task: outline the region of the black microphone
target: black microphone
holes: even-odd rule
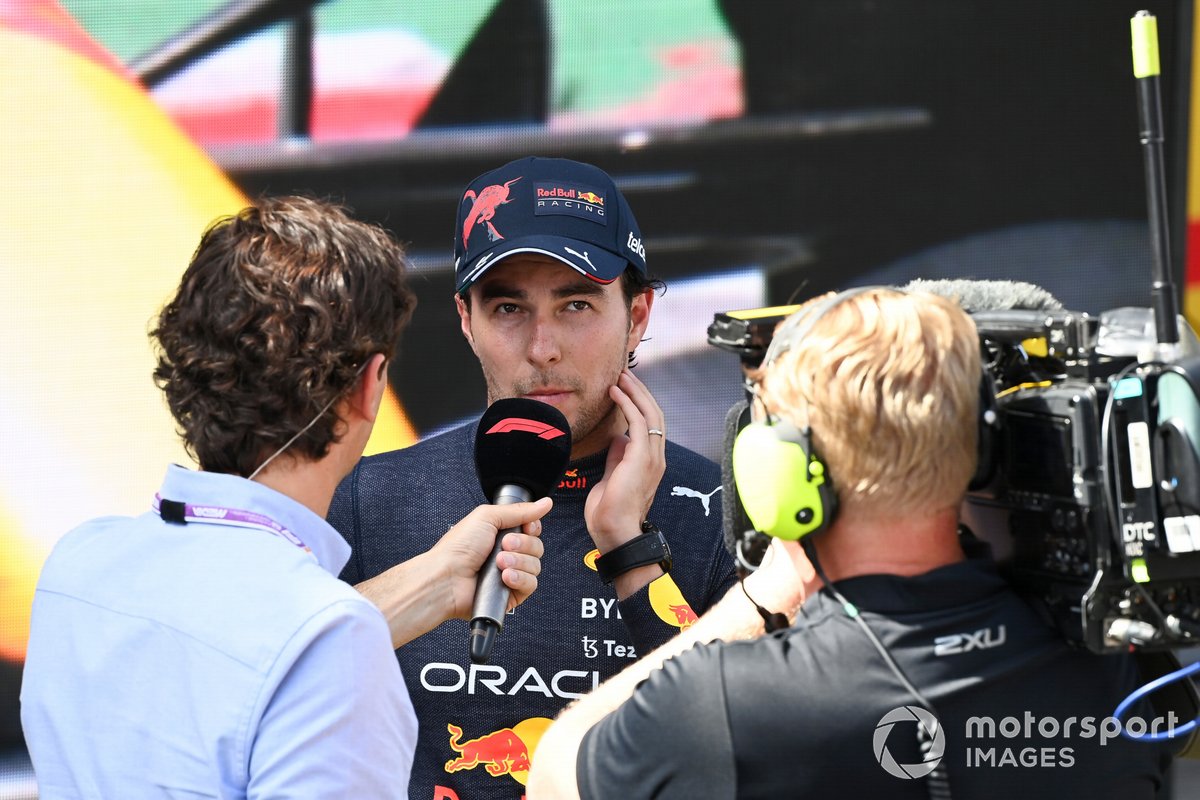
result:
[[[533,400],[514,398],[498,400],[489,407],[480,420],[476,435],[475,454],[477,473],[484,493],[494,505],[504,505],[535,500],[548,496],[563,476],[571,452],[571,434],[566,418],[553,406]],[[504,535],[519,528],[499,531],[492,551],[480,571],[474,601],[471,624],[470,655],[474,663],[486,663],[507,611],[510,592],[503,582],[496,562]]]

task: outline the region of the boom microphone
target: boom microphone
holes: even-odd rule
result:
[[[504,505],[535,500],[548,496],[564,474],[571,450],[570,430],[564,415],[552,406],[533,400],[514,398],[498,400],[490,406],[481,418],[476,434],[475,457],[477,472],[484,493],[494,505]],[[504,534],[520,531],[518,527],[499,531],[492,551],[480,571],[474,601],[471,624],[470,655],[474,663],[486,663],[498,632],[502,628],[510,594],[503,582],[496,561]]]

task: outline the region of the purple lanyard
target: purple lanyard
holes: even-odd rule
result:
[[[316,560],[312,550],[298,536],[282,525],[271,518],[259,513],[244,510],[208,505],[197,505],[164,499],[157,492],[151,507],[164,521],[176,523],[189,523],[196,522],[262,530],[282,538],[302,549]]]

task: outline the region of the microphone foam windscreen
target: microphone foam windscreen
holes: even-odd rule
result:
[[[968,313],[1005,310],[1048,310],[1063,309],[1062,303],[1042,287],[1030,283],[1007,280],[981,280],[953,279],[935,280],[915,279],[901,288],[905,291],[930,293],[955,301]]]
[[[500,399],[490,406],[481,418],[476,435],[475,456],[477,472],[485,495],[491,500],[499,487],[506,484],[522,486],[529,491],[535,500],[548,495],[558,484],[568,463],[571,449],[571,434],[566,418],[554,406],[523,398]]]

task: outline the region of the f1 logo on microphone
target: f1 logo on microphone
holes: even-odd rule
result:
[[[486,432],[486,435],[519,431],[536,434],[540,439],[551,440],[563,436],[565,432],[551,425],[539,421],[516,417],[509,417],[499,421]]]

